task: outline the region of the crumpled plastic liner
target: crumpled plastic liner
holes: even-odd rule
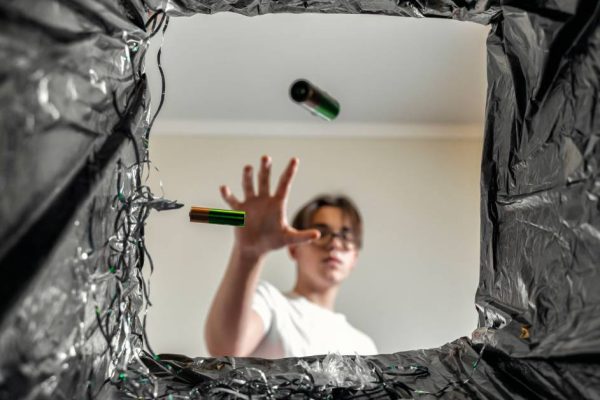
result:
[[[346,356],[336,353],[330,353],[325,358],[310,363],[306,360],[300,360],[299,365],[305,369],[307,373],[311,375],[316,385],[320,386],[329,385],[340,387],[357,387],[355,386],[363,387],[367,386],[374,381],[369,367],[365,361],[358,355],[352,357]]]
[[[330,399],[341,398],[364,399],[411,399],[415,398],[484,399],[553,399],[596,398],[600,384],[600,377],[597,373],[597,360],[593,358],[543,360],[514,358],[487,346],[484,351],[481,343],[462,338],[436,349],[420,350],[358,357],[359,362],[370,370],[352,385],[348,380],[342,385],[336,385],[328,378],[322,379],[321,373],[306,369],[302,365],[323,364],[328,356],[320,356],[274,360],[251,358],[189,358],[180,355],[160,354],[160,367],[155,359],[145,359],[146,363],[159,379],[160,391],[166,393],[165,397],[193,399],[208,398],[223,398],[236,399],[265,398]],[[353,363],[356,356],[343,356],[345,362]],[[332,359],[339,363],[339,355]]]
[[[449,344],[439,349],[372,356],[348,356],[336,354],[299,358],[288,358],[277,360],[270,360],[254,358],[199,358],[193,359],[178,355],[162,354],[156,358],[146,358],[147,365],[160,379],[161,391],[191,399],[223,396],[227,398],[287,398],[291,397],[323,399],[348,397],[365,398],[411,398],[416,395],[438,395],[451,389],[456,397],[469,392],[479,393],[479,385],[469,388],[463,385],[474,373],[481,374],[478,366],[474,368],[482,354],[480,344],[477,352],[464,337],[455,343]]]
[[[146,2],[153,10],[164,9],[172,16],[189,16],[197,13],[212,14],[219,12],[233,12],[248,16],[254,16],[271,13],[302,13],[311,12],[322,13],[375,14],[410,17],[440,17],[488,24],[500,11],[500,5],[488,0],[473,0],[465,2],[458,2],[450,0],[421,1],[371,0],[315,0],[311,1],[295,0],[276,1],[250,0],[239,2],[225,0],[148,0]]]
[[[14,280],[4,279],[0,284],[0,315],[10,307],[21,285],[34,275],[42,258],[47,258],[54,242],[46,239],[57,236],[62,228],[39,223],[52,214],[73,214],[79,205],[76,200],[84,191],[83,186],[92,186],[94,171],[84,171],[105,145],[105,154],[113,152],[109,147],[116,146],[123,135],[109,137],[119,126],[144,118],[147,111],[145,82],[139,71],[143,64],[146,31],[125,17],[123,8],[115,8],[113,1],[83,3],[58,1],[14,0],[0,3],[0,77],[0,172],[0,261],[13,269],[18,262],[19,271]],[[23,251],[40,260],[28,262],[22,261]]]
[[[152,385],[126,381],[127,375],[136,373],[151,382],[139,357],[143,344],[143,318],[147,288],[140,269],[148,259],[143,243],[143,223],[155,198],[143,184],[146,154],[144,143],[148,128],[149,106],[143,59],[148,36],[144,26],[144,13],[133,19],[127,18],[128,6],[109,1],[71,2],[18,0],[0,2],[0,130],[0,261],[3,277],[0,284],[0,399],[63,399],[106,398],[118,383],[123,393],[132,392],[151,399],[154,391]]]
[[[483,153],[481,189],[481,218],[482,224],[480,281],[476,298],[481,326],[495,327],[498,348],[514,357],[565,357],[600,353],[600,190],[600,105],[598,98],[600,91],[600,1],[549,1],[537,6],[511,4],[503,7],[502,18],[493,26],[488,41],[488,83],[486,129]]]
[[[340,0],[295,1],[157,0],[6,0],[0,3],[0,200],[0,334],[0,399],[121,398],[175,399],[218,398],[363,398],[594,399],[600,397],[600,151],[600,2],[590,0],[519,2],[487,0],[376,1]],[[149,288],[140,271],[151,266],[150,254],[144,245],[144,222],[150,211],[177,208],[177,203],[155,197],[143,183],[150,162],[146,146],[153,117],[143,70],[148,39],[165,25],[166,17],[162,10],[173,16],[230,11],[250,16],[278,12],[361,13],[419,17],[438,17],[492,24],[488,42],[488,87],[481,185],[481,274],[475,302],[480,322],[471,339],[462,338],[439,348],[365,357],[332,355],[274,360],[243,358],[198,358],[154,353],[145,335],[144,318]]]
[[[141,270],[117,260],[123,256],[131,260],[139,258],[136,246],[124,239],[126,228],[135,229],[122,211],[121,201],[111,194],[117,187],[119,172],[113,165],[95,188],[97,192],[88,197],[69,224],[62,238],[18,304],[3,321],[0,333],[0,399],[15,399],[104,398],[111,389],[109,382],[118,380],[121,373],[134,365],[132,360],[141,348],[142,325],[138,315],[145,307],[141,280]],[[132,157],[131,149],[126,149],[114,155],[124,161]],[[126,181],[120,191],[124,198],[131,199],[131,189]],[[115,231],[114,223],[123,226]]]

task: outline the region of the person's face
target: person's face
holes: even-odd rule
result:
[[[297,261],[299,279],[307,280],[311,286],[323,289],[329,287],[338,285],[347,278],[357,262],[358,250],[355,244],[351,243],[353,237],[350,219],[344,215],[340,208],[331,206],[322,206],[314,213],[310,227],[318,229],[322,232],[322,237],[315,241],[299,245],[290,246],[290,254]],[[343,241],[342,237],[350,240]]]

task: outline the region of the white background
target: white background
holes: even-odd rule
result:
[[[146,230],[148,247],[157,267],[151,279],[152,307],[149,314],[149,339],[155,351],[207,356],[203,340],[203,326],[207,309],[226,265],[232,242],[232,227],[188,223],[188,209],[193,205],[226,208],[217,190],[225,182],[239,195],[243,164],[256,163],[263,153],[274,157],[274,171],[279,173],[291,155],[301,157],[300,169],[291,192],[289,212],[320,192],[343,192],[356,199],[365,219],[365,245],[356,271],[344,285],[336,306],[352,323],[375,339],[381,353],[438,346],[470,333],[476,326],[474,299],[479,269],[479,181],[485,95],[485,38],[489,29],[469,23],[361,15],[279,15],[249,18],[231,14],[171,19],[163,47],[163,63],[167,78],[166,104],[151,135],[150,154],[161,175],[154,172],[150,182],[158,193],[158,177],[163,181],[167,197],[187,204],[182,210],[152,214]],[[320,121],[288,100],[289,83],[300,77],[312,80],[340,101],[342,113],[331,123]],[[284,250],[269,256],[263,276],[285,292],[294,281],[294,267]],[[157,75],[152,52],[148,56],[148,69],[154,89],[153,102],[158,103]]]

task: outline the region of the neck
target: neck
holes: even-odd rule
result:
[[[293,292],[322,307],[328,309],[332,311],[334,310],[335,302],[339,287],[335,286],[324,288],[325,289],[307,285],[299,281],[297,281],[295,286]]]

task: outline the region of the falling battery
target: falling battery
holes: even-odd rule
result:
[[[293,100],[308,110],[313,114],[322,118],[328,121],[335,119],[339,113],[340,109],[339,102],[324,91],[320,89],[305,79],[298,79],[290,86],[290,95]]]
[[[193,206],[189,212],[190,222],[200,222],[212,224],[230,225],[239,226],[244,226],[245,220],[245,212],[236,210],[227,210]]]

